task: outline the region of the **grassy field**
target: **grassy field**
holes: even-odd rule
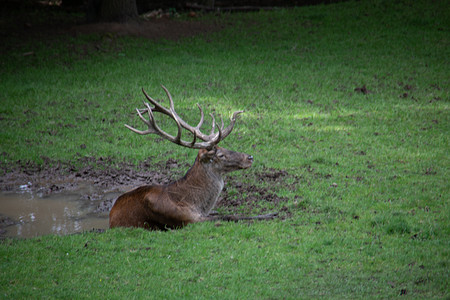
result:
[[[40,164],[48,160],[80,163],[82,157],[110,157],[117,161],[140,161],[150,156],[157,160],[172,158],[192,163],[197,153],[155,138],[134,135],[122,125],[141,126],[133,111],[142,105],[141,87],[156,98],[165,99],[160,83],[171,91],[181,116],[194,123],[199,119],[196,103],[225,116],[236,110],[245,109],[232,134],[221,145],[255,156],[254,168],[230,176],[251,185],[270,186],[271,182],[247,176],[269,168],[286,171],[293,181],[271,187],[288,200],[284,205],[291,214],[273,221],[249,223],[195,224],[178,231],[156,232],[123,229],[67,236],[47,236],[26,240],[5,240],[0,242],[0,298],[204,298],[240,299],[343,298],[390,298],[401,295],[410,298],[449,298],[450,241],[449,174],[450,14],[447,1],[351,1],[339,4],[253,13],[203,17],[203,22],[223,22],[226,29],[206,36],[173,41],[159,41],[111,35],[83,35],[30,43],[22,41],[0,59],[0,159],[3,166],[29,161]]]

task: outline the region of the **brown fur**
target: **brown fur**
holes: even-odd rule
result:
[[[248,168],[252,165],[253,157],[243,153],[231,151],[220,147],[216,147],[212,150],[200,149],[194,164],[189,170],[184,177],[173,183],[165,186],[142,186],[120,196],[115,203],[110,212],[110,227],[142,227],[156,230],[170,228],[179,228],[191,223],[208,220],[210,211],[215,205],[224,185],[222,177],[225,173],[240,169]]]

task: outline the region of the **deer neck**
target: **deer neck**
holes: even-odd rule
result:
[[[222,175],[213,169],[212,163],[206,163],[200,162],[198,158],[197,158],[193,166],[188,171],[184,177],[169,186],[169,190],[172,200],[181,204],[187,205],[201,214],[205,216],[208,215],[216,203],[224,185]]]

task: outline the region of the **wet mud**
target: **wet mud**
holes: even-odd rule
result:
[[[78,194],[78,201],[82,207],[90,206],[89,213],[106,218],[117,197],[121,194],[142,185],[163,185],[168,184],[182,177],[191,166],[186,163],[181,163],[172,159],[162,162],[154,162],[150,158],[142,162],[138,166],[128,163],[116,163],[109,159],[101,158],[96,159],[88,158],[74,164],[48,161],[44,167],[28,162],[17,162],[13,165],[0,165],[0,192],[4,194],[13,193],[28,193],[43,199],[54,197],[54,195]],[[231,174],[225,178],[225,186],[220,196],[216,209],[221,213],[234,215],[239,214],[265,213],[269,210],[284,211],[283,217],[290,216],[285,205],[287,198],[278,196],[275,190],[277,185],[286,185],[286,180],[293,181],[293,177],[285,171],[268,169],[261,172],[244,171],[239,177]],[[0,209],[0,237],[5,234],[7,228],[16,224],[20,221],[3,214]],[[77,169],[75,165],[85,166]]]

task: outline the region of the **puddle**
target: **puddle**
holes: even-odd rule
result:
[[[96,229],[108,229],[108,214],[109,210],[99,209],[104,201],[112,202],[120,193],[109,193],[103,194],[94,192],[92,187],[86,186],[76,191],[53,193],[49,195],[44,195],[28,190],[26,185],[20,187],[21,192],[0,192],[0,237],[15,237],[26,238],[51,234],[64,235]]]

